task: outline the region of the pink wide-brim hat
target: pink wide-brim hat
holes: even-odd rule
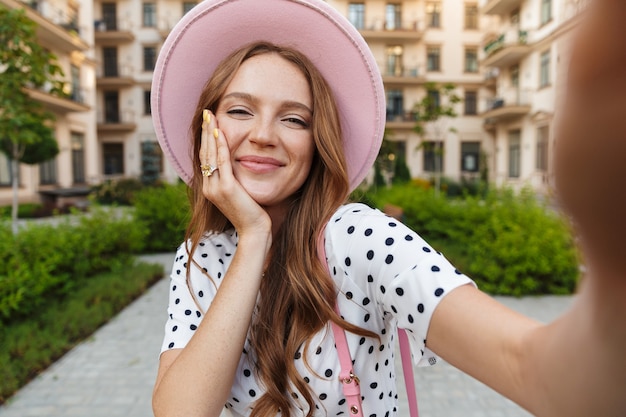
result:
[[[366,42],[350,22],[336,10],[321,0],[204,0],[187,13],[172,30],[161,49],[155,68],[151,93],[152,117],[157,136],[163,151],[181,178],[189,184],[193,176],[191,136],[190,127],[201,91],[219,63],[237,49],[256,41],[264,41],[293,48],[306,55],[316,66],[331,88],[339,110],[351,190],[356,188],[368,174],[379,151],[384,132],[386,108],[382,79],[376,62]]]

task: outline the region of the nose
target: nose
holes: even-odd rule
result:
[[[259,117],[255,119],[255,120],[250,133],[249,140],[261,146],[272,146],[275,144],[276,136],[276,131],[273,120],[271,118],[263,117]]]

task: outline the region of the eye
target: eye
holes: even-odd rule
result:
[[[288,124],[305,129],[308,129],[311,125],[306,121],[302,119],[295,117],[287,117],[282,120]]]
[[[246,116],[250,116],[252,113],[249,111],[243,108],[234,108],[226,111],[227,114],[237,117],[237,116],[241,117]]]

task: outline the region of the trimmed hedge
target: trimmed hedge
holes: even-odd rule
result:
[[[47,297],[47,302],[29,316],[0,326],[0,404],[7,400],[13,393],[103,324],[163,276],[163,268],[159,265],[136,263],[130,259],[117,259],[110,271],[89,277],[77,277],[82,285],[62,298]]]
[[[567,294],[574,292],[579,276],[579,257],[569,225],[564,218],[557,213],[541,205],[529,190],[516,194],[510,190],[489,190],[484,198],[466,196],[455,200],[409,184],[390,188],[381,188],[364,196],[382,210],[387,203],[402,207],[404,214],[404,222],[449,258],[453,264],[473,278],[482,290],[492,294],[508,295]]]
[[[160,187],[148,187],[143,189],[135,194],[134,203],[135,210],[134,214],[136,221],[142,224],[147,233],[145,242],[144,251],[152,253],[174,251],[183,241],[186,228],[190,218],[190,209],[186,185],[182,183],[174,185],[164,185]]]
[[[128,215],[116,218],[113,211],[95,208],[89,215],[68,217],[57,226],[46,224],[32,224],[22,229],[16,236],[12,235],[8,222],[0,223],[0,323],[28,316],[38,310],[52,298],[63,297],[82,285],[91,276],[97,273],[114,269],[120,262],[134,254],[141,252],[146,234],[145,229]]]

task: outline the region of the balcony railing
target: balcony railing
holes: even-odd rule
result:
[[[488,56],[500,50],[508,45],[526,45],[528,41],[528,32],[524,30],[515,29],[517,30],[510,30],[501,34],[498,38],[490,42],[485,45],[484,50],[485,54]]]
[[[501,93],[496,97],[488,99],[485,104],[485,111],[481,114],[486,120],[486,124],[493,125],[500,121],[511,120],[525,115],[529,113],[531,109],[531,92],[526,90],[516,89],[511,89]]]
[[[70,32],[73,32],[79,35],[80,31],[77,20],[78,10],[73,14],[68,13],[67,11],[53,5],[49,2],[46,2],[34,0],[28,1],[21,1],[35,11],[40,15],[56,25],[61,27]]]
[[[420,72],[418,67],[405,67],[398,70],[388,68],[383,75],[387,77],[399,77],[412,78],[416,78],[420,77]]]

